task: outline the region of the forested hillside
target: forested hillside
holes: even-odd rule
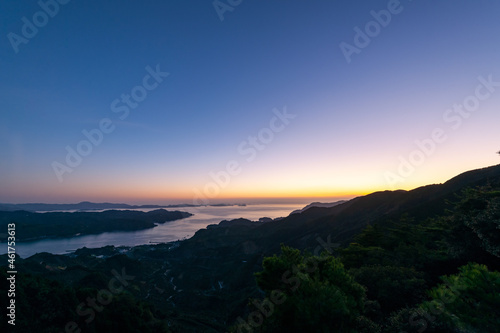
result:
[[[73,321],[85,332],[103,331],[111,321],[121,322],[123,332],[149,331],[198,332],[497,332],[500,323],[500,165],[463,174],[443,184],[427,186],[410,191],[380,192],[357,198],[331,208],[314,207],[281,220],[265,223],[237,220],[199,231],[192,238],[174,243],[124,248],[81,249],[70,255],[38,254],[24,260],[18,258],[19,302],[18,322],[29,332],[61,332],[65,323]],[[1,293],[6,293],[7,285],[2,277]],[[97,304],[88,306],[88,297]],[[1,256],[2,265],[8,258]]]

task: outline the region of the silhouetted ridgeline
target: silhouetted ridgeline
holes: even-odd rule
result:
[[[82,202],[75,204],[52,204],[38,203],[16,204],[0,203],[0,211],[15,211],[20,210],[36,212],[37,211],[59,211],[78,210],[82,210],[127,209],[140,209],[171,208],[194,207],[198,207],[202,205],[186,204],[162,205],[131,205],[120,203],[103,203]],[[216,204],[210,206],[233,206],[236,204]],[[244,206],[246,204],[237,204],[240,206]]]
[[[500,270],[500,165],[464,173],[442,184],[425,186],[409,191],[388,191],[372,193],[332,207],[313,207],[280,220],[256,222],[241,219],[223,222],[199,231],[190,239],[164,244],[117,248],[110,246],[99,249],[81,249],[70,255],[38,254],[26,259],[16,258],[17,270],[26,275],[19,288],[35,297],[22,297],[18,315],[19,326],[28,331],[48,327],[47,331],[62,331],[65,323],[73,319],[83,331],[95,332],[111,326],[113,321],[124,321],[120,332],[151,331],[170,332],[384,332],[497,332],[500,325],[500,274],[493,272]],[[114,276],[113,270],[127,275],[127,285],[102,312],[96,312],[94,322],[85,323],[89,316],[78,314],[77,305],[107,289]],[[48,320],[40,309],[50,309],[52,315]],[[6,265],[8,258],[0,255],[0,265]],[[325,257],[312,257],[324,250]],[[0,286],[0,293],[6,293],[5,284]],[[278,288],[281,298],[272,293]]]

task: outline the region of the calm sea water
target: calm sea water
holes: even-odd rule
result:
[[[108,232],[96,235],[79,236],[68,238],[50,239],[28,242],[16,242],[16,251],[22,258],[26,258],[37,253],[44,252],[59,254],[70,252],[82,247],[97,248],[108,245],[121,246],[132,246],[168,242],[193,236],[196,231],[204,228],[210,224],[216,224],[223,220],[229,220],[239,218],[244,218],[255,221],[262,217],[274,218],[287,216],[294,210],[302,208],[306,205],[286,204],[279,205],[256,205],[221,207],[201,207],[193,208],[187,207],[173,209],[193,213],[191,217],[158,225],[154,228],[139,231],[123,232]],[[0,254],[7,253],[7,243],[0,243]]]

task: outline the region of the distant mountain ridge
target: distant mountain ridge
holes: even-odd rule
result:
[[[208,230],[200,230],[190,239],[186,240],[181,249],[195,244],[200,248],[205,246],[210,247],[219,242],[220,237],[226,237],[225,243],[229,243],[228,234],[233,234],[232,247],[251,242],[264,253],[268,254],[278,252],[281,243],[301,249],[314,249],[318,243],[317,238],[331,237],[331,241],[344,245],[348,244],[352,238],[369,224],[382,223],[393,220],[398,220],[401,216],[406,214],[416,219],[423,219],[443,215],[453,206],[448,203],[456,200],[455,195],[466,188],[482,186],[492,183],[500,183],[500,165],[496,165],[463,173],[441,184],[428,185],[411,190],[381,191],[358,197],[331,207],[322,207],[312,206],[300,213],[292,214],[285,218],[268,223],[244,226],[227,224],[232,233],[224,228],[212,228]],[[205,244],[200,247],[200,243]]]
[[[199,207],[202,205],[186,204],[164,205],[132,205],[121,203],[96,203],[85,201],[74,204],[54,204],[36,203],[16,204],[0,203],[0,211],[14,211],[21,210],[33,212],[38,211],[51,211],[74,210],[93,210],[116,209],[150,209],[169,208],[192,207]],[[234,206],[237,204],[214,204],[213,206]],[[239,204],[240,206],[245,204]]]

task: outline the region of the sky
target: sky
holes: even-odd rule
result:
[[[500,164],[500,70],[500,20],[500,2],[493,0],[464,1],[442,0],[291,1],[261,0],[178,1],[91,1],[45,0],[0,2],[0,203],[46,202],[65,203],[84,201],[140,203],[193,203],[297,201],[306,202],[348,198],[381,190],[409,189],[433,183],[441,183],[465,171]]]

